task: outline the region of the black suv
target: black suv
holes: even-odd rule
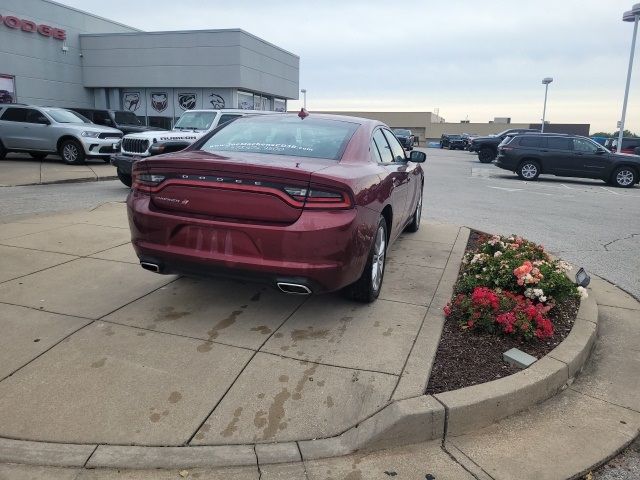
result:
[[[490,163],[497,157],[499,144],[509,135],[525,133],[540,133],[540,130],[530,129],[508,129],[496,135],[492,135],[483,137],[478,137],[473,139],[468,147],[468,150],[474,152],[478,152],[478,158],[481,163]]]
[[[398,140],[399,140],[402,146],[407,150],[413,150],[414,144],[414,137],[411,130],[405,129],[394,129],[393,132]]]
[[[91,121],[96,124],[115,128],[122,131],[124,135],[132,133],[136,133],[148,131],[164,130],[156,127],[145,126],[141,121],[134,113],[130,111],[103,109],[71,108],[67,109],[77,112]]]
[[[497,159],[495,165],[501,168],[515,172],[522,180],[536,180],[540,174],[550,174],[560,176],[600,179],[617,187],[633,187],[640,179],[640,156],[613,153],[589,138],[575,135],[551,134],[522,134],[507,137],[500,145]]]
[[[440,141],[440,148],[448,148],[451,150],[458,149],[462,150],[466,147],[466,143],[462,135],[454,134],[442,134]]]

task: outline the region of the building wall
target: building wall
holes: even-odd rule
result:
[[[287,98],[298,98],[299,84],[299,57],[239,29],[225,30],[170,32],[150,32],[130,34],[90,34],[80,36],[80,42],[83,53],[83,72],[85,85],[89,87],[119,88],[130,87],[142,88],[173,87],[186,88],[235,88]]]
[[[427,127],[431,122],[433,118],[440,118],[429,112],[375,112],[353,111],[323,111],[317,113],[324,113],[353,116],[377,120],[387,125],[392,128],[405,128],[409,130],[422,141],[425,137]]]
[[[79,34],[89,32],[127,32],[138,31],[133,28],[45,0],[3,0],[0,4],[0,16],[12,16],[66,30],[66,42],[35,33],[9,28],[5,25],[0,25],[0,74],[15,76],[16,97],[18,102],[57,106],[73,105],[91,107],[95,104],[91,90],[84,87],[82,75],[82,60],[80,50]],[[69,49],[66,53],[62,51],[63,44]]]

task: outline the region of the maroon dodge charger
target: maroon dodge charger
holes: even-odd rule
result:
[[[265,281],[287,293],[306,294],[344,289],[354,299],[370,302],[378,297],[382,283],[387,248],[405,229],[414,232],[419,228],[422,207],[423,171],[420,165],[427,158],[423,152],[413,151],[408,159],[400,143],[386,125],[368,119],[331,115],[309,114],[303,111],[298,114],[280,114],[240,118],[213,131],[183,151],[150,157],[136,162],[133,171],[133,185],[127,203],[133,245],[143,267],[154,272],[223,276]]]

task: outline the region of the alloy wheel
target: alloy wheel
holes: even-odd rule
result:
[[[521,167],[521,171],[522,177],[529,180],[535,178],[538,172],[538,169],[536,165],[529,163],[526,164]]]
[[[626,187],[632,184],[634,180],[634,173],[627,169],[623,169],[618,172],[616,176],[616,180],[617,184],[621,186]]]
[[[377,232],[374,247],[373,259],[371,268],[372,284],[374,290],[377,291],[380,287],[384,271],[384,267],[386,250],[386,244],[385,231],[383,226],[379,226]]]
[[[78,157],[78,152],[76,146],[70,143],[64,146],[63,151],[63,156],[64,160],[70,163],[72,163],[76,161]]]

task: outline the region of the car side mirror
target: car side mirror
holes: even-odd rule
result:
[[[416,150],[412,150],[410,154],[409,161],[416,163],[424,163],[426,160],[426,153],[419,151]]]
[[[604,154],[605,152],[605,150],[601,148],[598,148],[595,153],[598,154]]]
[[[104,124],[107,125],[113,125],[113,123],[111,119],[107,118],[105,119],[104,120]]]
[[[37,116],[36,122],[39,124],[50,125],[50,121],[45,117],[43,116],[39,116],[38,118]]]

